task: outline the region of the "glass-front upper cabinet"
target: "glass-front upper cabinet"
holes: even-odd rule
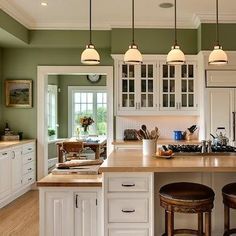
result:
[[[120,98],[121,100],[119,106],[123,108],[135,108],[135,102],[136,104],[135,97],[135,90],[136,92],[135,79],[136,75],[135,71],[135,67],[134,65],[130,65],[122,64],[121,67],[121,82],[120,86],[121,94],[120,92],[121,97]]]
[[[196,65],[193,63],[186,63],[188,64],[181,65],[181,85],[180,83],[181,92],[180,97],[181,95],[180,102],[180,109],[185,109],[189,110],[191,109],[195,109],[197,105],[196,104],[196,90],[195,86],[196,76]]]
[[[156,96],[157,92],[156,87],[156,79],[157,81],[155,70],[155,64],[143,64],[141,65],[140,66],[140,89],[141,95],[140,100],[138,104],[138,108],[146,110],[154,108],[156,105]]]
[[[167,65],[166,63],[163,63],[160,65],[161,69],[161,84],[160,82],[161,96],[160,107],[164,109],[162,110],[174,110],[172,109],[176,107],[176,100],[177,86],[176,88],[177,78],[176,67],[171,65]]]

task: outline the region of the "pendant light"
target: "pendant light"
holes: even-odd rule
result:
[[[91,27],[92,15],[92,5],[91,0],[89,0],[90,5],[89,6],[89,28],[90,34],[89,36],[90,40],[88,45],[86,45],[86,49],[82,52],[81,57],[81,61],[83,64],[92,65],[96,65],[100,63],[100,57],[93,44],[92,43],[92,31]]]
[[[224,65],[228,63],[228,59],[227,55],[222,49],[222,47],[219,42],[219,20],[218,0],[216,0],[216,45],[215,45],[213,50],[210,54],[208,62],[211,65]]]
[[[142,63],[143,59],[142,60],[142,55],[138,49],[138,47],[134,42],[134,0],[132,0],[132,42],[125,54],[124,57],[124,63],[129,64],[138,64]]]
[[[172,46],[171,51],[168,53],[167,58],[167,64],[172,65],[180,65],[185,63],[185,56],[183,52],[181,50],[178,44],[177,43],[177,11],[176,0],[175,0],[174,4],[175,14],[175,30],[174,28],[175,34],[175,39],[174,46]]]

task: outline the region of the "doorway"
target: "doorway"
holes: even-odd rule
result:
[[[109,156],[113,148],[112,146],[113,136],[113,66],[50,66],[38,66],[37,71],[37,179],[39,180],[43,177],[47,175],[48,171],[48,113],[47,104],[48,82],[48,75],[80,75],[97,74],[106,76],[106,86],[105,88],[107,92],[107,152]]]

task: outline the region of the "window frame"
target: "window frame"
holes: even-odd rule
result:
[[[95,93],[99,93],[99,92],[103,93],[107,93],[107,87],[105,86],[68,86],[68,137],[72,137],[74,136],[73,131],[73,120],[74,114],[73,110],[74,98],[73,94],[76,92]],[[95,96],[93,96],[93,110],[95,106],[96,105],[97,105],[97,103],[95,104],[94,102]],[[108,106],[108,100],[107,102],[107,108]]]

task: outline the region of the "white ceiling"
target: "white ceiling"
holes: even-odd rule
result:
[[[0,0],[0,6],[3,10],[28,28],[31,29],[88,29],[88,6],[89,0],[43,0],[48,3],[48,7],[41,7],[41,0]],[[93,0],[93,28],[100,29],[109,29],[113,27],[130,27],[131,13],[131,0]],[[136,27],[150,28],[161,27],[173,27],[173,8],[169,9],[160,8],[158,5],[163,2],[175,2],[172,0],[135,0],[135,23]],[[215,0],[177,0],[178,14],[178,27],[196,28],[200,22],[214,22],[215,18]],[[220,22],[227,22],[236,23],[236,0],[219,0],[220,14]]]

